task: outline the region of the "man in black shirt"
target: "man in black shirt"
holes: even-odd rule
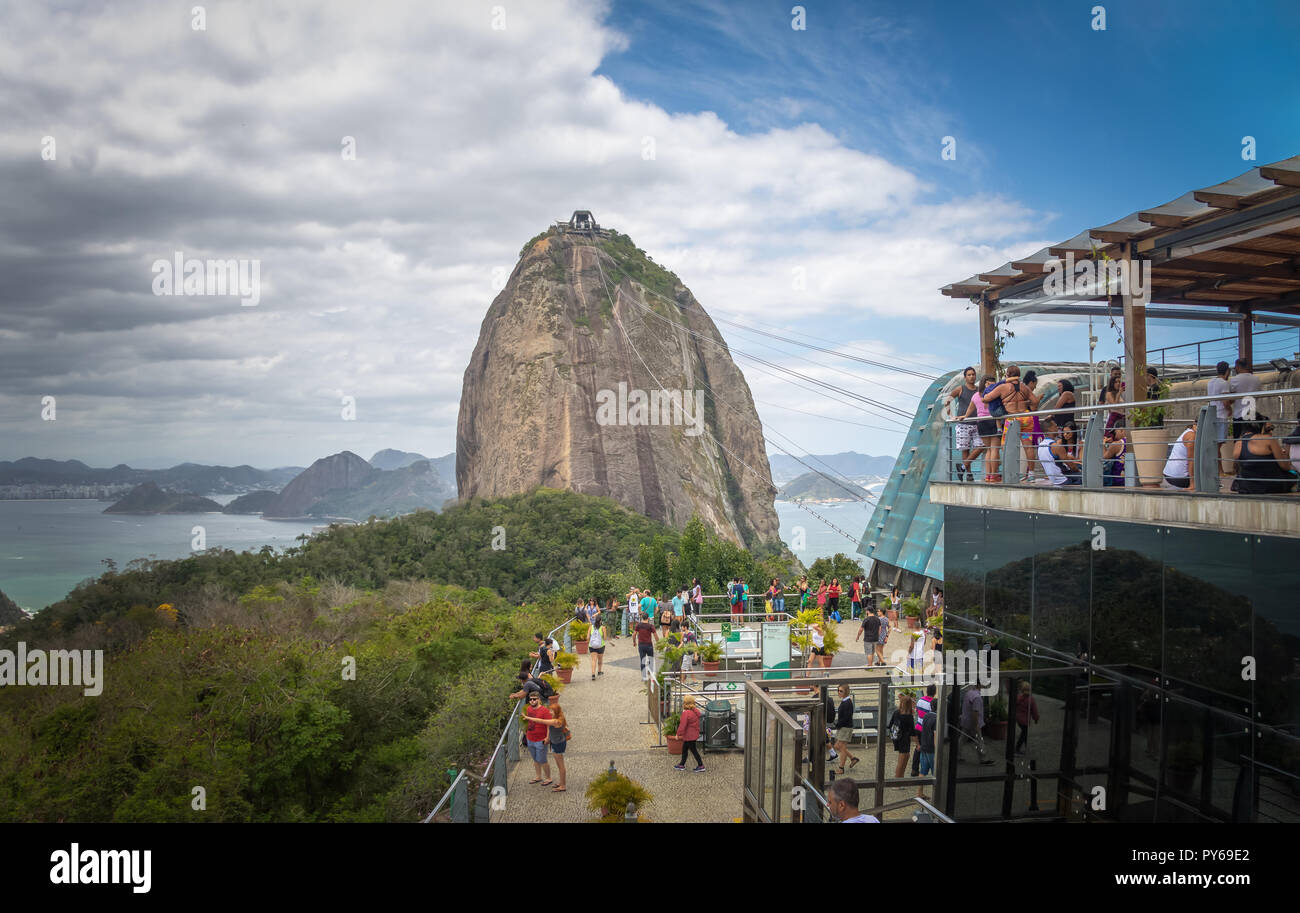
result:
[[[854,641],[865,638],[864,649],[868,658],[868,666],[876,665],[874,653],[880,629],[880,621],[877,615],[868,611],[864,616],[859,630]]]

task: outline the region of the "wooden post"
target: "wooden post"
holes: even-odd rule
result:
[[[1253,318],[1250,310],[1243,308],[1241,312],[1244,318],[1238,325],[1238,357],[1244,359],[1253,366]]]
[[[1147,352],[1146,337],[1146,302],[1131,295],[1131,281],[1121,289],[1120,298],[1123,312],[1124,334],[1126,401],[1134,402],[1146,399],[1145,373]],[[1132,258],[1132,244],[1126,242],[1122,247],[1121,261],[1127,264],[1123,268],[1126,274],[1131,277],[1135,262]],[[1140,267],[1140,260],[1135,264]]]
[[[982,375],[998,376],[994,343],[996,336],[996,328],[991,307],[982,296],[978,304],[979,316],[980,350],[980,359]]]

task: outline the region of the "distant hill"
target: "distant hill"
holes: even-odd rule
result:
[[[847,481],[834,482],[817,473],[809,472],[798,477],[780,489],[775,499],[786,501],[813,500],[852,500],[855,492],[865,499],[867,492]]]
[[[199,513],[222,510],[222,506],[216,502],[196,495],[162,489],[154,481],[147,481],[137,486],[123,498],[105,509],[103,513],[148,514],[171,513]]]
[[[359,488],[327,494],[310,507],[308,515],[320,517],[345,517],[362,521],[370,516],[389,517],[410,513],[419,509],[439,509],[448,498],[454,498],[455,494],[438,475],[428,460],[420,460],[402,468],[379,472],[365,485]]]
[[[308,516],[313,506],[326,495],[341,490],[358,489],[369,483],[379,470],[374,469],[367,461],[351,451],[344,451],[316,461],[284,487],[279,496],[263,510],[263,516],[270,518],[298,518]]]
[[[827,466],[836,474],[852,479],[870,477],[889,478],[895,465],[895,457],[866,455],[850,451],[829,455],[819,455],[800,457],[807,463],[819,470],[825,471]],[[792,457],[784,454],[771,454],[769,458],[773,480],[779,485],[789,482],[808,472],[810,467],[801,464]]]
[[[235,499],[225,506],[223,512],[227,514],[255,514],[264,512],[268,506],[274,502],[279,495],[275,490],[263,489],[246,494]]]
[[[391,470],[400,469],[422,460],[427,460],[428,458],[418,453],[389,449],[384,449],[375,453],[368,462],[376,469],[385,470]]]

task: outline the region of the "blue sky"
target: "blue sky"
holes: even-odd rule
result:
[[[814,121],[851,146],[910,170],[929,186],[932,199],[990,193],[1032,210],[1033,240],[1055,241],[1267,163],[1300,151],[1300,3],[1106,2],[1106,30],[1093,30],[1093,2],[931,3],[807,3],[805,32],[791,29],[791,3],[614,3],[609,21],[631,38],[627,49],[607,56],[600,69],[629,94],[677,112],[715,111],[737,132],[755,132]],[[1081,325],[1054,321],[1017,326],[1009,357],[1086,359]],[[1153,321],[1148,332],[1151,347],[1234,334],[1231,325]],[[902,338],[915,327],[911,318],[872,321],[875,335],[884,341]],[[955,344],[938,350],[958,362],[975,358],[968,345]],[[957,139],[957,160],[944,162],[939,153],[943,135]],[[1257,162],[1242,160],[1244,136],[1255,137]],[[1101,331],[1100,352],[1115,354],[1115,336]]]

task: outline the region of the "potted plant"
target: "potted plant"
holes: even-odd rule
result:
[[[579,655],[588,653],[588,647],[591,630],[591,623],[572,621],[569,626],[569,631],[570,639]]]
[[[827,668],[831,667],[834,655],[839,652],[842,646],[837,634],[837,625],[827,623],[824,627],[823,645],[824,655],[820,656],[822,666]]]
[[[907,623],[909,630],[917,630],[921,627],[920,622],[922,611],[922,602],[919,596],[914,595],[906,598],[902,604],[904,613],[907,619]]]
[[[1142,487],[1158,487],[1161,481],[1168,443],[1168,437],[1163,426],[1165,407],[1153,405],[1129,410],[1129,416],[1132,427],[1130,436],[1139,483]],[[1166,398],[1170,391],[1169,383],[1161,381],[1157,398]]]
[[[669,755],[680,755],[683,747],[683,740],[676,736],[681,717],[680,711],[666,717],[663,722],[663,733],[668,745]]]
[[[1183,742],[1171,747],[1168,755],[1167,770],[1169,783],[1174,789],[1186,793],[1191,792],[1194,786],[1196,775],[1202,761],[1201,752],[1194,744]]]
[[[564,686],[564,682],[554,674],[548,673],[544,673],[540,678],[552,689],[553,693],[548,702],[549,704],[553,705],[558,703],[558,695]]]
[[[1002,740],[1006,738],[1008,717],[1008,710],[1006,698],[1000,694],[990,702],[989,717],[986,727],[989,740]]]
[[[602,822],[618,822],[624,820],[629,804],[637,811],[652,800],[652,795],[640,784],[626,776],[615,771],[612,764],[608,771],[592,780],[585,792],[589,809],[598,814]]]
[[[572,677],[574,670],[580,661],[576,654],[565,651],[560,651],[555,658],[555,663],[560,681],[566,684],[571,682]]]
[[[723,656],[723,647],[718,641],[707,641],[698,647],[696,651],[707,676],[715,676]]]

